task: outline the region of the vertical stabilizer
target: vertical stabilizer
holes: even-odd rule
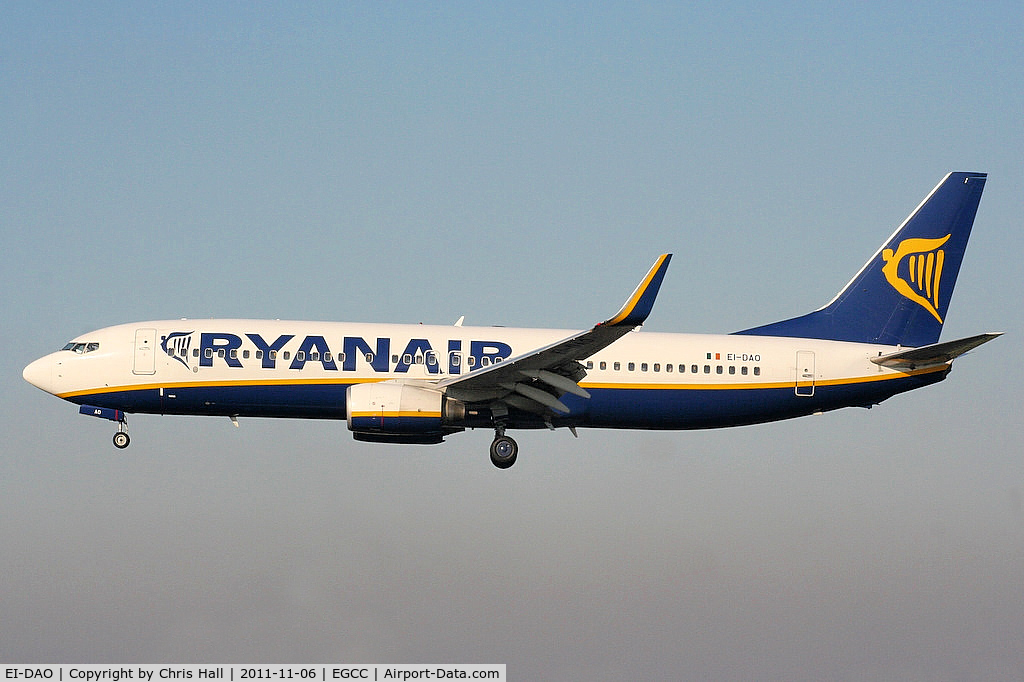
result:
[[[916,347],[937,342],[940,334],[986,180],[986,173],[952,172],[943,179],[834,299],[820,309],[806,315],[742,331],[737,334],[812,338]]]

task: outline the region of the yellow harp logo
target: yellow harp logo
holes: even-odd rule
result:
[[[940,284],[944,261],[944,250],[941,248],[952,235],[947,234],[945,237],[933,239],[915,238],[902,241],[895,252],[891,249],[884,249],[882,257],[886,264],[882,268],[882,272],[889,284],[901,295],[919,304],[931,313],[940,324],[944,322],[938,312]],[[906,268],[900,267],[906,260]]]

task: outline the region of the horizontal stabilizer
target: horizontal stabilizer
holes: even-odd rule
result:
[[[921,367],[947,364],[961,355],[979,346],[1000,336],[1002,332],[996,333],[987,333],[947,342],[933,344],[917,348],[898,351],[894,353],[870,359],[879,365],[895,369],[907,369],[912,370]]]

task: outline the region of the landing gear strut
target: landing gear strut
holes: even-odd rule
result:
[[[492,463],[499,469],[506,469],[510,467],[515,463],[518,452],[518,446],[515,440],[508,436],[504,435],[504,429],[498,426],[495,430],[495,437],[490,447],[490,458]]]
[[[113,443],[116,448],[121,449],[127,448],[130,443],[130,438],[127,429],[127,421],[123,419],[118,422],[118,430],[113,437]]]

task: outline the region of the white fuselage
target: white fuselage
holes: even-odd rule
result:
[[[572,331],[545,329],[220,319],[156,321],[110,327],[78,337],[64,350],[43,357],[25,369],[25,377],[33,384],[71,402],[113,408],[129,412],[344,419],[346,388],[361,383],[400,380],[426,385],[497,363],[565,338]],[[944,378],[948,365],[915,372],[899,371],[870,362],[870,358],[895,351],[893,346],[775,337],[633,332],[581,362],[587,374],[579,383],[592,397],[563,396],[571,412],[554,420],[556,425],[626,428],[702,428],[760,422],[853,405],[872,405],[892,395]],[[539,426],[552,420],[532,420],[525,414],[519,426]]]

